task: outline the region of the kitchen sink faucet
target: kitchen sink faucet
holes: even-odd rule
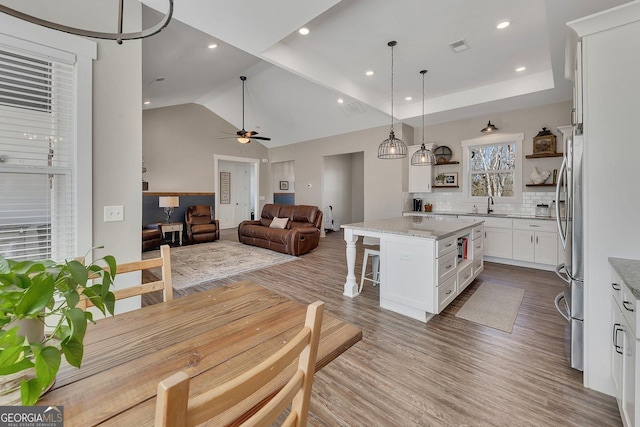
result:
[[[494,211],[490,208],[490,206],[494,204],[494,201],[492,196],[488,196],[487,205],[487,214],[489,214]]]

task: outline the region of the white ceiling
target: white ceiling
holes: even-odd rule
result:
[[[425,84],[425,123],[432,124],[571,99],[571,84],[564,78],[566,22],[622,4],[628,0],[335,0],[175,0],[174,19],[161,33],[143,41],[143,98],[152,102],[146,109],[193,102],[202,104],[238,128],[242,126],[242,87],[239,75],[247,75],[245,101],[245,128],[273,138],[265,146],[274,147],[389,124],[391,105],[391,51],[387,44],[391,39],[399,42],[394,49],[394,117],[417,128],[422,124],[422,69],[428,69]],[[155,24],[161,15],[146,6],[143,11],[144,26]],[[471,49],[455,54],[447,44],[464,38]],[[161,11],[166,10],[166,0],[142,0],[149,6]],[[504,30],[496,30],[496,23],[507,18],[513,23]],[[361,108],[358,114],[345,114],[344,106]],[[304,25],[312,32],[304,37],[296,31]],[[528,69],[520,74],[514,71],[520,65]],[[206,48],[212,42],[219,44],[215,50]],[[376,71],[372,77],[364,76],[367,70]],[[337,102],[338,97],[345,99],[342,107]]]

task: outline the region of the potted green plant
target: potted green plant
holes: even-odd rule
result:
[[[437,185],[444,185],[445,175],[441,173],[435,177],[435,181]]]
[[[115,257],[108,255],[88,265],[76,260],[59,263],[50,260],[38,261],[14,261],[0,256],[0,381],[19,378],[20,401],[25,405],[34,405],[45,391],[53,384],[63,356],[70,365],[80,368],[83,356],[83,341],[88,322],[93,322],[92,313],[77,306],[82,295],[91,300],[104,315],[114,312],[115,298],[110,289],[116,272]],[[42,329],[39,338],[26,338],[18,323],[36,324]],[[46,336],[43,332],[46,321],[51,320],[52,333]],[[1,392],[17,394],[18,387],[14,385]]]

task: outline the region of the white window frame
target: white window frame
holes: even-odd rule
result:
[[[76,234],[75,256],[84,255],[93,245],[92,211],[92,120],[93,62],[97,57],[97,45],[95,41],[49,29],[0,13],[0,42],[12,48],[21,49],[25,51],[56,55],[62,54],[75,60],[76,66],[75,132],[74,151],[75,152],[73,181],[72,186],[75,190],[75,210],[74,214]]]
[[[471,196],[470,154],[473,148],[492,145],[515,144],[516,146],[515,161],[516,165],[513,171],[514,181],[514,197],[494,197],[494,202],[513,203],[522,203],[522,146],[524,138],[524,133],[498,133],[461,141],[463,154],[463,174],[462,179],[464,191],[464,196],[467,201],[476,203],[482,200],[486,200],[488,196]]]

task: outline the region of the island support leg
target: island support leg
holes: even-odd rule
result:
[[[354,272],[355,272],[356,250],[356,243],[358,239],[358,236],[353,234],[353,231],[349,229],[344,229],[344,238],[346,242],[346,255],[348,272],[344,286],[344,290],[343,295],[353,298],[359,294],[358,290],[358,286]]]

